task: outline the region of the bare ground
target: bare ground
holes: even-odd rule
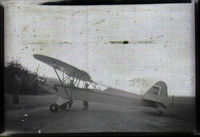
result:
[[[83,107],[82,102],[76,101],[73,105],[73,109],[70,111],[62,111],[57,113],[53,113],[49,111],[49,105],[56,101],[56,95],[44,95],[40,96],[20,96],[20,104],[16,105],[12,105],[11,100],[5,104],[5,129],[6,129],[5,133],[59,133],[98,132],[194,132],[195,126],[195,109],[194,98],[175,98],[174,105],[169,106],[167,110],[161,115],[153,108],[138,107],[122,106],[100,103],[89,102],[89,110],[83,110],[82,107]]]

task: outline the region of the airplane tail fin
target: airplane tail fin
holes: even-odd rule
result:
[[[145,93],[144,94],[142,97],[144,101],[145,100],[147,102],[152,102],[151,105],[152,103],[156,106],[154,107],[160,107],[160,106],[164,108],[167,108],[167,104],[168,105],[170,101],[168,95],[167,86],[165,82],[161,81],[157,82]]]

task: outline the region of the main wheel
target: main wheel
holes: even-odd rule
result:
[[[58,112],[59,108],[59,106],[55,103],[53,104],[49,107],[49,110],[52,112]]]

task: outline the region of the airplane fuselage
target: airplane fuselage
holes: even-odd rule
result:
[[[50,91],[61,97],[66,99],[67,100],[69,99],[67,93],[66,95],[66,90],[68,91],[68,94],[70,94],[73,100],[79,100],[83,101],[83,100],[91,102],[104,103],[120,105],[129,106],[141,106],[154,107],[155,105],[153,102],[143,99],[142,95],[135,94],[120,90],[109,88],[102,91],[100,89],[99,91],[97,90],[74,87],[66,87],[66,89],[65,91],[62,86],[58,86],[56,90],[54,89],[53,89]]]

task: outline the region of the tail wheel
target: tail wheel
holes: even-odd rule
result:
[[[55,103],[53,104],[49,107],[49,110],[52,112],[58,112],[59,108],[59,106]]]

